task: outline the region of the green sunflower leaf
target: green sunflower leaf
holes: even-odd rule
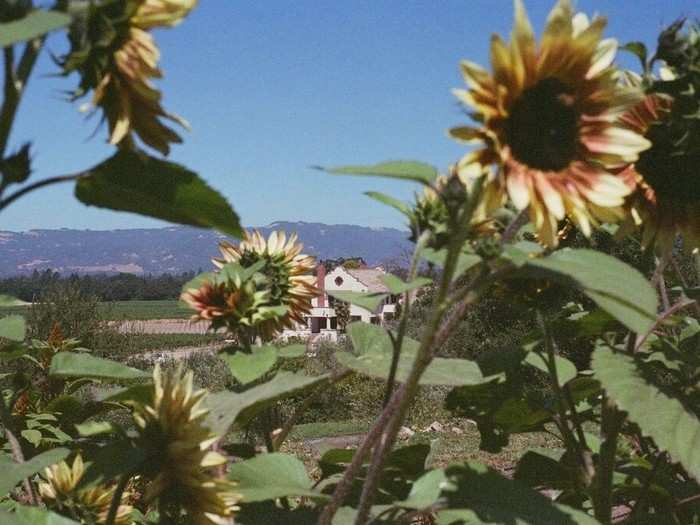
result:
[[[21,19],[5,23],[0,24],[0,47],[4,48],[13,44],[29,40],[43,35],[49,32],[68,26],[72,20],[70,16],[60,12],[37,9],[30,12]]]
[[[268,453],[232,465],[228,474],[228,478],[237,482],[236,491],[242,495],[243,502],[256,502],[285,497],[304,496],[320,499],[326,499],[330,497],[312,489],[312,484],[303,462],[290,455],[278,453]]]
[[[229,392],[221,392],[209,395],[207,401],[210,411],[206,421],[208,425],[216,435],[224,435],[234,423],[241,425],[248,421],[261,410],[281,400],[301,393],[307,390],[315,388],[327,382],[330,376],[326,374],[321,376],[309,376],[286,372],[279,372],[274,378],[266,382],[239,393]]]
[[[482,258],[476,254],[465,250],[459,256],[456,266],[453,279],[456,280],[466,272],[481,262]],[[447,255],[447,249],[436,250],[429,248],[425,248],[420,253],[422,258],[431,263],[437,266],[444,267],[445,260]]]
[[[379,307],[381,303],[389,294],[376,292],[370,293],[349,291],[327,290],[328,295],[330,295],[335,298],[360,307],[371,312],[375,312]]]
[[[416,161],[389,161],[371,165],[354,165],[335,167],[315,167],[331,174],[375,176],[382,177],[402,179],[416,182],[429,186],[438,175],[437,168],[425,163]]]
[[[635,55],[640,61],[641,66],[644,71],[647,67],[647,57],[648,55],[646,47],[644,43],[637,41],[633,41],[625,44],[620,47],[620,51],[621,50],[627,51]]]
[[[151,157],[142,152],[121,150],[113,156],[89,170],[87,175],[78,180],[75,190],[76,197],[85,204],[114,210],[131,212],[171,222],[206,228],[214,228],[226,234],[240,238],[242,234],[239,218],[223,196],[211,188],[195,173],[178,164]]]
[[[393,352],[391,340],[385,329],[380,326],[358,322],[349,325],[347,331],[355,350],[355,354],[348,352],[337,352],[335,356],[339,363],[361,374],[382,379],[388,378],[391,366]],[[464,359],[442,358],[434,358],[419,382],[424,385],[442,385],[455,386],[479,384],[493,380],[496,376],[485,377],[476,363]],[[405,381],[409,374],[415,360],[419,342],[406,337],[398,364],[396,376],[397,382]]]
[[[273,346],[262,346],[264,347],[253,348],[250,354],[238,349],[231,353],[223,352],[218,355],[228,365],[233,377],[242,384],[247,384],[252,382],[261,377],[275,366],[278,358],[278,350]]]
[[[522,274],[541,278],[545,277],[578,287],[601,308],[631,330],[638,333],[645,333],[655,324],[657,313],[657,294],[645,277],[636,269],[611,256],[593,250],[568,248],[557,251],[550,256],[528,260],[523,269]]]
[[[8,456],[0,456],[0,495],[4,496],[18,484],[22,480],[49,466],[59,462],[67,456],[70,452],[67,448],[56,448],[42,453],[23,463],[16,463]]]
[[[412,210],[410,206],[403,202],[388,195],[378,192],[373,191],[369,191],[364,193],[365,195],[375,200],[391,207],[392,207],[408,217],[412,216]]]
[[[577,370],[575,365],[569,360],[561,356],[555,355],[555,363],[559,385],[562,386],[577,376]],[[531,351],[527,355],[524,362],[548,374],[549,370],[547,364],[548,357],[545,355],[535,351]]]
[[[437,512],[437,524],[442,525],[512,524],[527,525],[557,524],[568,525],[594,525],[598,523],[594,518],[579,510],[560,504],[554,503],[550,499],[522,483],[509,479],[481,464],[469,462],[461,465],[451,465],[445,469],[446,482],[443,493],[448,509]]]
[[[4,511],[0,511],[0,522],[4,525],[79,525],[79,523],[73,520],[48,510],[36,507],[22,506],[18,506],[14,514]]]
[[[428,472],[415,481],[412,486],[408,497],[404,500],[398,503],[401,507],[419,510],[425,509],[433,505],[439,498],[447,479],[443,469],[436,469]]]
[[[406,283],[396,276],[391,274],[387,274],[381,277],[381,280],[391,293],[396,295],[420,288],[431,283],[432,279],[425,277],[419,277],[410,282]]]
[[[88,377],[100,379],[118,379],[122,380],[150,378],[151,374],[147,372],[130,367],[117,362],[84,354],[68,352],[59,352],[52,359],[49,373],[53,376],[62,377]]]
[[[644,378],[635,361],[631,356],[616,352],[605,346],[600,346],[593,352],[592,367],[596,377],[608,394],[622,410],[627,412],[630,420],[638,425],[643,433],[653,439],[661,449],[666,450],[674,461],[680,462],[693,477],[700,480],[700,421],[694,414],[687,410],[679,400],[670,397]]]

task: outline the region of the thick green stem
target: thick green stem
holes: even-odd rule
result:
[[[676,275],[684,288],[689,288],[689,284],[677,262],[675,258],[671,257],[671,262],[675,271]],[[696,301],[694,307],[696,318],[700,321],[700,304]]]
[[[5,404],[4,400],[0,398],[0,419],[4,428],[6,438],[10,446],[13,459],[18,463],[23,463],[25,459],[21,445],[15,434],[14,427],[15,426],[10,411]],[[31,504],[36,506],[39,502],[39,497],[36,493],[30,480],[26,478],[23,483]]]
[[[123,494],[126,487],[131,476],[129,473],[124,473],[121,477],[115,489],[110,505],[105,525],[114,525]]]
[[[66,182],[74,181],[89,174],[89,172],[83,173],[58,176],[45,179],[26,186],[15,192],[9,195],[4,199],[0,200],[0,210],[2,210],[11,204],[20,197],[30,192],[45,186]]]
[[[447,255],[440,285],[433,304],[433,312],[410,372],[401,390],[395,393],[397,404],[396,412],[390,420],[375,449],[362,492],[358,509],[355,525],[364,525],[368,519],[376,490],[385,461],[394,443],[401,425],[405,419],[410,405],[418,390],[420,378],[427,368],[432,360],[433,354],[433,344],[448,306],[446,300],[449,292],[457,262],[464,240],[463,236],[457,236],[448,247]]]
[[[377,429],[379,421],[387,420],[385,432],[379,434],[379,440],[372,458],[361,496],[355,525],[363,525],[367,522],[384,463],[396,439],[399,429],[407,414],[408,409],[418,390],[420,378],[432,360],[442,320],[450,308],[447,299],[461,250],[470,230],[469,222],[480,199],[482,179],[472,192],[466,205],[450,219],[450,226],[454,234],[447,249],[447,254],[439,287],[434,301],[431,315],[411,370],[405,382],[394,393],[372,430]],[[335,508],[326,507],[318,525],[328,525],[340,503],[336,497],[338,491],[337,487],[333,502]],[[345,473],[344,481],[348,476],[349,469]]]
[[[646,511],[648,497],[649,499],[651,485],[654,477],[658,470],[662,460],[665,456],[665,452],[658,452],[654,460],[652,467],[644,481],[640,496],[635,503],[631,513],[631,517],[635,517],[639,515],[640,512]]]
[[[26,44],[20,61],[16,69],[13,62],[13,47],[5,48],[5,77],[3,105],[0,109],[0,158],[4,157],[10,134],[22,96],[30,75],[44,43],[44,37],[30,41]]]
[[[612,400],[606,396],[603,401],[601,419],[601,431],[604,438],[600,448],[599,460],[593,485],[593,502],[595,518],[603,525],[610,525],[612,518],[612,501],[613,475],[615,467],[618,435],[624,421],[624,417],[618,410]]]
[[[576,420],[575,406],[563,387],[560,385],[556,363],[555,344],[543,315],[538,310],[537,315],[544,337],[544,343],[547,354],[547,365],[551,387],[555,395],[558,414],[558,427],[567,446],[577,457],[586,480],[586,484],[590,483],[593,472],[590,456],[586,454],[586,442],[581,428],[579,428],[578,439],[570,427],[569,412],[570,410],[572,419]]]
[[[403,342],[406,333],[410,311],[411,303],[411,290],[404,293],[404,305],[400,322],[396,338],[392,340],[393,346],[392,360],[384,396],[383,407],[388,404],[395,385],[395,380]],[[412,281],[416,278],[418,265],[421,252],[429,237],[429,232],[424,232],[417,240],[408,275],[408,282]]]
[[[319,518],[318,525],[331,525],[333,517],[342,504],[349,493],[356,475],[364,463],[364,461],[376,441],[381,435],[386,425],[393,414],[396,405],[401,397],[400,392],[404,389],[402,384],[392,397],[389,404],[383,411],[370,429],[367,435],[360,446],[356,451],[350,464],[345,471],[341,480],[336,486],[331,500],[324,508]]]

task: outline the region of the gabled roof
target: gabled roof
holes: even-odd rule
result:
[[[380,269],[349,269],[345,268],[344,270],[367,287],[369,292],[389,292],[388,288],[383,283],[380,278],[387,273]]]

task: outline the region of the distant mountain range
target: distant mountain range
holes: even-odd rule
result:
[[[213,231],[179,226],[154,229],[131,229],[102,231],[63,229],[20,232],[0,231],[0,276],[24,274],[50,269],[66,274],[75,273],[113,273],[122,272],[140,274],[180,273],[186,271],[211,268],[211,257],[218,255],[217,243],[226,237]],[[319,223],[293,222],[276,222],[259,228],[265,234],[278,229],[297,233],[307,253],[321,259],[356,256],[363,257],[368,264],[375,265],[402,256],[411,248],[407,232],[390,228],[375,228],[352,225],[330,225]]]

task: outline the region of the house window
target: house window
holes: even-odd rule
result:
[[[337,330],[337,319],[336,317],[332,317],[331,319],[330,317],[330,328],[334,330]]]
[[[343,277],[337,276],[334,282],[335,282],[336,286],[342,286],[342,285],[344,281],[342,278]]]
[[[361,316],[357,316],[355,315],[350,317],[350,322],[357,322],[361,321]]]

